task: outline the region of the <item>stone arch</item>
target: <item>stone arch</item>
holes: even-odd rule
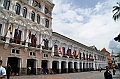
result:
[[[9,17],[7,12],[6,12],[2,9],[0,9],[0,16],[6,19],[10,18]]]
[[[21,2],[17,1],[15,1],[15,7],[17,2],[18,3],[21,5],[19,6],[22,6]]]

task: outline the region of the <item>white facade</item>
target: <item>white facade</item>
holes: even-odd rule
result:
[[[73,72],[74,69],[77,72],[81,71],[96,70],[100,67],[103,68],[106,66],[108,66],[107,61],[107,55],[105,53],[101,52],[98,50],[97,50],[95,46],[93,46],[89,47],[82,44],[76,41],[62,35],[55,32],[53,32],[52,39],[52,44],[54,45],[53,49],[51,61],[55,62],[53,61],[60,62],[57,64],[59,64],[57,68],[59,68],[59,70],[62,70],[58,73],[62,72],[60,73],[69,72]],[[59,47],[60,48],[62,49],[60,51],[63,53],[59,53]],[[70,50],[70,54],[68,56],[67,52],[68,54],[68,50]],[[76,54],[73,55],[73,52],[76,51]],[[63,68],[62,66],[63,64],[64,66]],[[58,52],[57,50],[58,48]],[[61,64],[62,62],[62,65]]]

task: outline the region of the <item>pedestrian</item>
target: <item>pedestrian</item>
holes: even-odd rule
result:
[[[30,77],[31,71],[31,66],[29,64],[28,69],[28,74]]]
[[[113,68],[113,75],[115,75],[116,70],[117,69]]]
[[[12,69],[10,65],[10,63],[8,63],[6,71],[7,77],[7,79],[10,79],[10,76]]]
[[[100,73],[101,71],[101,66],[99,69]]]
[[[2,66],[2,60],[0,60],[0,79],[1,79],[5,78],[6,72],[5,68],[3,67]]]
[[[104,75],[105,79],[112,79],[112,75],[111,71],[110,71],[108,66],[106,66],[106,72],[105,70]]]

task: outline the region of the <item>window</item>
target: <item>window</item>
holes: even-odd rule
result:
[[[41,4],[39,2],[38,7],[41,8]]]
[[[26,18],[27,14],[27,8],[25,7],[23,7],[23,17]]]
[[[20,54],[20,50],[16,50],[16,54]]]
[[[33,3],[35,8],[38,4],[38,3],[39,2],[35,1]]]
[[[65,55],[65,47],[62,47],[63,55]]]
[[[58,53],[58,46],[56,45],[54,45],[54,52],[57,53]]]
[[[85,61],[85,53],[83,53],[83,58]]]
[[[37,14],[37,23],[40,24],[40,16],[41,15]]]
[[[35,17],[35,12],[32,11],[31,15],[31,19],[34,23]]]
[[[32,52],[30,52],[30,56],[32,56]]]
[[[49,28],[49,20],[47,18],[45,21],[45,27]]]
[[[4,0],[4,5],[3,3],[4,9],[5,9],[9,10],[10,4],[10,0]]]
[[[11,54],[13,54],[17,55],[18,54],[19,56],[20,53],[20,49],[16,49],[12,48],[11,50]]]
[[[49,12],[47,8],[45,6],[45,14],[47,14]]]
[[[29,56],[35,57],[36,55],[36,53],[31,51],[29,54]]]
[[[81,60],[81,54],[80,52],[80,57],[79,57]]]
[[[19,3],[16,3],[16,8],[15,6],[16,14],[20,15],[20,11],[21,7]]]
[[[12,53],[15,53],[15,49],[12,49]]]
[[[48,58],[48,54],[43,54],[43,58]]]

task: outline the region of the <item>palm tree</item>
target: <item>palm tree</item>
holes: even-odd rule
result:
[[[120,2],[117,2],[118,6],[113,6],[113,12],[115,12],[113,16],[113,19],[116,21],[119,17],[120,19]]]

